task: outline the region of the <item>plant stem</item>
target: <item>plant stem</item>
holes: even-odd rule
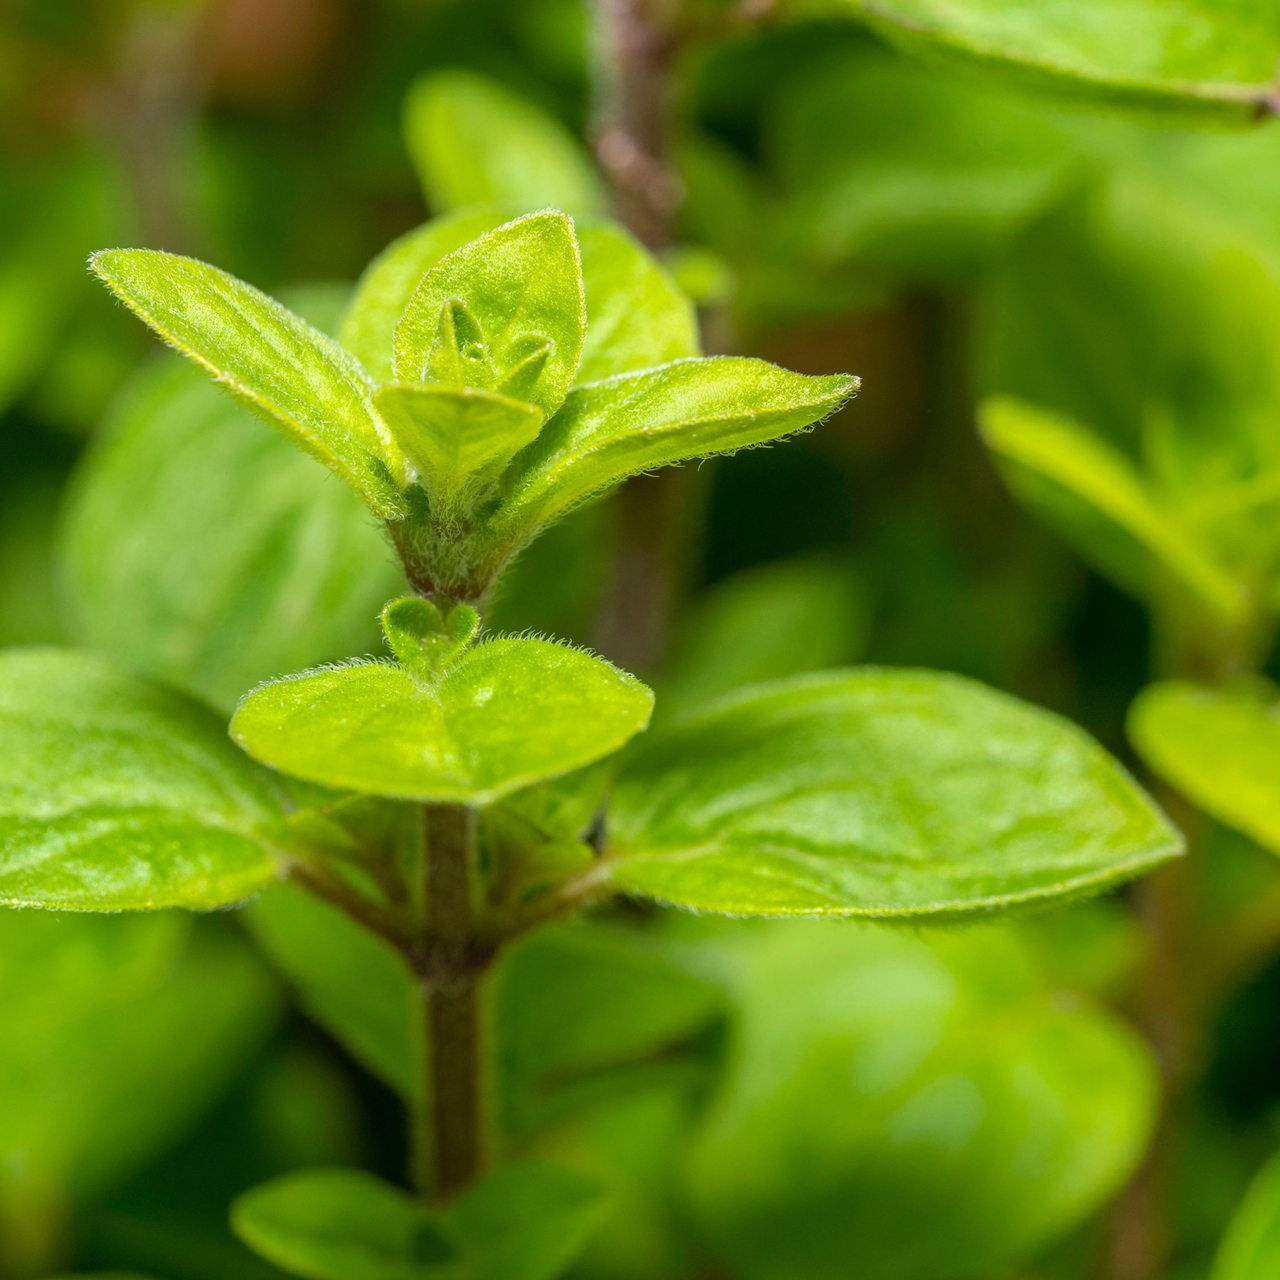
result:
[[[457,805],[424,806],[424,849],[426,872],[426,947],[421,968],[425,1042],[425,1079],[416,1141],[418,1173],[425,1189],[436,1199],[445,1199],[467,1186],[481,1170],[484,1154],[482,1017],[480,1007],[480,983],[488,957],[473,939],[471,906],[473,871],[474,819],[471,809]]]

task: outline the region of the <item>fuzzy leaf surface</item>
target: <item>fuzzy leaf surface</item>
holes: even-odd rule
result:
[[[422,76],[410,89],[405,108],[405,133],[409,152],[431,208],[443,212],[467,206],[494,205],[523,213],[547,207],[562,208],[575,215],[602,213],[606,202],[602,184],[581,143],[558,120],[532,102],[510,91],[501,82],[469,71],[451,69]]]
[[[393,341],[393,365],[397,381],[416,382],[427,376],[441,331],[442,313],[460,303],[482,329],[482,359],[492,372],[464,384],[499,390],[502,378],[520,364],[534,339],[550,343],[549,351],[533,386],[521,387],[520,398],[536,405],[548,416],[557,410],[574,379],[582,350],[587,321],[580,255],[571,220],[563,213],[551,211],[525,216],[488,232],[444,257],[420,280],[396,328]]]
[[[1180,835],[1119,765],[1082,731],[1058,717],[963,678],[933,672],[868,668],[779,681],[730,697],[640,746],[620,776],[607,820],[614,879],[618,888],[698,910],[750,915],[843,915],[888,918],[943,917],[1095,892],[1141,873],[1182,852]]]
[[[561,411],[519,461],[497,523],[502,529],[522,532],[552,520],[580,502],[634,474],[667,465],[728,452],[780,438],[823,419],[840,407],[857,388],[858,379],[843,375],[809,376],[792,372],[758,359],[726,356],[679,360],[645,372],[626,374],[572,390]]]
[[[146,910],[169,907],[209,909],[240,902],[272,881],[279,871],[272,851],[281,839],[282,806],[270,775],[254,766],[227,740],[222,721],[197,703],[114,668],[100,659],[71,651],[9,650],[0,659],[0,901],[8,904],[91,911]]]
[[[1266,681],[1259,680],[1233,687],[1215,688],[1182,681],[1163,682],[1146,688],[1130,709],[1129,737],[1149,767],[1213,817],[1244,832],[1273,852],[1280,853],[1280,691]]]
[[[348,1169],[319,1169],[287,1175],[245,1193],[233,1206],[232,1223],[237,1235],[268,1260],[308,1280],[551,1280],[575,1257],[598,1217],[602,1200],[596,1182],[546,1164],[528,1163],[506,1167],[489,1175],[442,1210],[428,1211],[409,1195],[365,1173]]]
[[[433,686],[401,667],[374,661],[305,673],[260,687],[243,700],[232,722],[232,735],[252,756],[288,774],[325,785],[371,794],[417,800],[485,804],[533,782],[573,770],[611,753],[646,726],[652,708],[653,694],[635,678],[586,653],[546,641],[499,638],[471,649]]]
[[[355,489],[379,517],[400,515],[401,501],[396,485],[400,463],[372,406],[372,384],[359,362],[337,343],[273,299],[227,273],[196,260],[158,251],[121,249],[98,252],[90,264],[106,285],[165,341],[198,364],[221,385],[319,459]]]
[[[910,51],[961,58],[1037,86],[1114,103],[1188,113],[1243,123],[1255,117],[1274,88],[1280,51],[1280,17],[1270,0],[1243,0],[1225,5],[1214,0],[1043,0],[1030,7],[999,0],[820,0],[800,6],[809,12],[848,13]]]

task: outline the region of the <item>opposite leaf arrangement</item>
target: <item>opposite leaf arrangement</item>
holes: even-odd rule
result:
[[[653,693],[602,659],[552,640],[485,635],[483,620],[504,567],[548,524],[635,473],[779,439],[827,417],[856,390],[855,378],[800,376],[757,359],[699,356],[693,311],[656,263],[618,228],[547,211],[508,221],[471,211],[430,223],[393,244],[366,271],[335,342],[266,296],[210,266],[164,253],[119,249],[95,254],[92,268],[150,327],[349,484],[384,525],[414,592],[381,611],[392,660],[366,658],[271,680],[246,694],[226,729],[205,707],[92,656],[45,649],[0,657],[0,900],[12,905],[99,911],[227,907],[287,875],[392,946],[414,976],[419,1032],[414,1171],[434,1209],[353,1171],[303,1173],[248,1194],[236,1206],[236,1230],[267,1259],[306,1277],[379,1274],[539,1278],[559,1273],[590,1228],[596,1192],[556,1168],[505,1163],[490,1120],[484,977],[502,946],[545,922],[620,893],[731,915],[953,918],[1098,891],[1179,854],[1182,840],[1157,808],[1102,749],[1068,722],[961,678],[922,671],[846,670],[747,687],[673,720],[628,752],[621,749],[649,724]]]

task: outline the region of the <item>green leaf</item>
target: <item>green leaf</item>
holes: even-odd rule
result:
[[[849,14],[909,51],[943,54],[1007,74],[1028,85],[1123,105],[1201,115],[1209,119],[1244,123],[1258,117],[1273,97],[1280,50],[1280,21],[1270,0],[1242,0],[1226,5],[1213,0],[1042,0],[1030,10],[999,0],[807,0],[801,10]]]
[[[551,211],[525,216],[488,232],[440,260],[420,281],[396,328],[393,341],[393,366],[398,382],[428,380],[437,352],[455,342],[452,317],[459,306],[481,329],[473,367],[452,384],[502,391],[504,380],[519,374],[521,365],[539,347],[545,353],[533,381],[523,380],[515,394],[552,415],[561,404],[575,375],[583,347],[586,319],[580,256],[572,222],[564,213]]]
[[[1095,892],[1145,871],[1182,851],[1181,837],[1125,772],[1083,732],[1058,717],[965,679],[933,672],[868,668],[775,682],[729,698],[642,744],[629,760],[615,790],[607,821],[612,878],[618,888],[698,910],[754,915],[843,915],[899,919],[955,915]]]
[[[443,1210],[429,1211],[408,1195],[367,1174],[347,1169],[324,1169],[291,1174],[244,1193],[233,1206],[233,1226],[238,1235],[264,1257],[292,1273],[314,1280],[547,1280],[559,1274],[581,1248],[601,1209],[601,1196],[595,1182],[549,1165],[531,1163],[507,1167],[488,1176]]]
[[[693,1144],[688,1181],[693,1218],[731,1273],[745,1280],[847,1280],[933,1280],[1002,1275],[1100,1208],[1132,1173],[1150,1135],[1159,1081],[1149,1050],[1124,1023],[1055,985],[1044,984],[1014,935],[997,927],[924,934],[809,922],[801,925],[737,926],[730,949],[737,1020],[726,1077]]]
[[[182,686],[229,712],[245,690],[267,678],[372,649],[376,641],[376,614],[387,598],[404,588],[404,577],[387,540],[355,495],[185,363],[169,356],[144,368],[118,402],[102,437],[81,463],[66,499],[59,550],[59,582],[71,637],[137,670]]]
[[[357,1062],[407,1100],[415,1097],[420,1076],[420,997],[417,981],[398,952],[335,908],[291,884],[283,883],[256,899],[243,914],[247,926],[270,959],[298,991],[303,1009],[347,1048]]]
[[[575,381],[582,384],[700,354],[697,319],[693,306],[663,267],[626,231],[610,223],[594,223],[576,228],[581,252],[587,316],[587,331]]]
[[[536,406],[496,393],[466,387],[414,384],[389,384],[379,389],[374,400],[398,443],[422,480],[435,510],[448,513],[468,491],[473,493],[494,479],[517,452],[536,438],[544,421],[542,413]]]
[[[648,723],[653,694],[633,677],[586,653],[546,641],[496,638],[467,651],[436,683],[426,683],[404,668],[372,661],[305,673],[260,687],[242,701],[232,722],[232,735],[252,756],[288,774],[322,784],[370,794],[420,800],[484,805],[533,782],[573,770],[613,752]]]
[[[381,384],[393,380],[392,359],[393,335],[403,313],[424,275],[447,255],[503,223],[503,215],[497,211],[474,210],[434,219],[396,239],[371,262],[359,281],[339,331],[340,343],[357,357],[373,379]]]
[[[403,465],[373,407],[371,381],[349,352],[269,297],[225,272],[192,259],[151,250],[105,250],[94,255],[90,264],[102,280],[163,339],[192,360],[247,405],[327,465],[358,492],[378,516],[391,519],[404,511],[398,487]]]
[[[658,700],[658,715],[666,715],[673,705],[683,711],[752,683],[841,666],[858,658],[870,624],[868,590],[860,574],[847,561],[817,556],[773,563],[743,572],[716,585],[692,608],[680,630],[680,641]]]
[[[604,212],[604,189],[580,142],[555,118],[493,79],[468,71],[449,69],[420,77],[410,90],[404,110],[407,146],[430,206],[441,212],[469,205],[495,205],[524,213],[550,206],[578,215]]]
[[[1249,604],[1241,584],[1213,560],[1171,513],[1163,509],[1139,473],[1122,453],[1066,416],[1008,397],[992,397],[983,402],[978,415],[984,440],[1000,462],[1011,487],[1122,583],[1148,597],[1153,594],[1150,567],[1153,561],[1217,615],[1236,622],[1244,617]]]
[[[1210,1273],[1210,1280],[1268,1280],[1280,1271],[1280,1159],[1272,1158],[1252,1180],[1244,1199],[1230,1221]]]
[[[519,537],[627,477],[662,466],[733,451],[780,438],[814,424],[838,409],[858,387],[858,379],[843,375],[813,377],[787,371],[760,359],[729,356],[679,360],[646,372],[622,375],[573,390],[559,413],[517,463],[519,467],[503,482],[510,492],[495,520],[496,529]]]
[[[1215,688],[1182,681],[1168,681],[1148,687],[1131,706],[1128,734],[1149,767],[1213,817],[1242,831],[1271,851],[1280,853],[1280,692],[1270,683],[1259,679],[1233,687]]]
[[[0,900],[8,904],[76,910],[147,910],[168,907],[207,909],[237,903],[272,882],[279,870],[274,854],[283,838],[281,801],[269,777],[234,749],[219,718],[183,697],[119,671],[99,659],[67,650],[11,650],[0,658]]]

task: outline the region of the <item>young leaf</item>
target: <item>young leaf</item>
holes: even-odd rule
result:
[[[418,472],[434,505],[447,513],[462,493],[479,487],[494,477],[517,452],[536,438],[544,420],[539,408],[504,395],[467,387],[397,383],[380,387],[374,399],[401,449]]]
[[[392,358],[393,336],[398,323],[423,276],[447,255],[503,223],[503,216],[497,212],[480,210],[457,213],[432,220],[398,238],[372,261],[360,278],[338,334],[342,345],[356,356],[373,379],[380,384],[393,380]]]
[[[206,370],[214,379],[352,485],[379,517],[391,518],[403,513],[398,487],[403,465],[372,405],[372,383],[357,361],[344,349],[271,298],[223,271],[189,258],[151,250],[104,250],[92,256],[91,267],[113,292],[167,342]]]
[[[397,381],[412,383],[427,379],[434,346],[442,336],[442,319],[459,303],[481,326],[491,381],[469,381],[466,385],[501,391],[501,380],[514,373],[536,344],[550,344],[536,377],[518,390],[519,398],[538,406],[548,416],[557,410],[574,378],[583,346],[586,319],[580,256],[572,222],[564,213],[549,211],[517,219],[481,236],[440,260],[421,280],[404,311],[393,337],[393,365]]]
[[[1273,1157],[1252,1180],[1244,1199],[1232,1217],[1215,1258],[1209,1280],[1268,1280],[1280,1272],[1280,1158]]]
[[[607,820],[612,873],[618,888],[694,909],[748,915],[838,915],[889,918],[945,917],[1094,892],[1150,869],[1182,851],[1182,840],[1153,803],[1099,746],[1069,722],[962,678],[932,672],[871,669],[782,680],[722,701],[639,747],[619,778]]]
[[[441,212],[469,205],[494,205],[522,213],[547,207],[562,208],[575,215],[601,213],[605,204],[604,189],[582,146],[560,122],[529,101],[514,94],[496,80],[467,71],[450,69],[423,76],[412,86],[405,104],[405,129],[408,149],[430,206]]]
[[[622,375],[573,390],[561,410],[522,457],[506,484],[510,492],[494,522],[498,529],[520,537],[626,477],[662,466],[732,451],[779,438],[805,428],[834,412],[857,389],[858,379],[843,375],[812,377],[788,371],[758,359],[728,356],[680,360],[640,373]]]
[[[1007,397],[984,400],[978,416],[984,440],[1002,464],[1011,487],[1051,522],[1059,526],[1119,582],[1144,595],[1151,591],[1149,564],[1154,560],[1202,603],[1224,619],[1242,619],[1248,604],[1240,583],[1210,557],[1157,502],[1140,475],[1121,453],[1065,416]]]
[[[243,1194],[232,1207],[233,1228],[242,1239],[269,1261],[308,1280],[550,1280],[565,1268],[584,1244],[603,1203],[595,1182],[551,1165],[528,1163],[495,1171],[442,1210],[430,1212],[407,1194],[367,1174],[347,1169],[320,1169],[287,1175]]]
[[[1003,72],[1027,84],[1111,102],[1244,123],[1256,118],[1273,98],[1280,50],[1280,27],[1270,0],[1247,0],[1227,5],[1211,0],[1070,0],[1064,3],[1038,3],[1030,11],[1002,0],[802,0],[802,10],[850,14],[909,51],[952,56]]]
[[[1131,707],[1128,729],[1132,742],[1150,768],[1216,819],[1245,833],[1273,852],[1280,853],[1280,690],[1259,679],[1239,686],[1217,689],[1178,680],[1148,686]]]
[[[573,770],[611,753],[646,726],[654,698],[637,679],[586,653],[546,641],[498,638],[469,650],[434,684],[426,683],[405,668],[372,661],[310,672],[262,686],[244,698],[232,722],[232,736],[254,757],[286,773],[311,781],[364,793],[420,800],[483,805],[533,782]]]
[[[609,223],[594,223],[577,227],[581,253],[587,316],[587,330],[575,382],[580,385],[698,355],[700,350],[696,315],[692,304],[663,267],[627,232]]]
[[[209,909],[239,902],[269,884],[279,873],[274,851],[281,847],[283,812],[269,775],[251,765],[226,739],[223,723],[199,705],[83,654],[54,650],[13,650],[0,656],[0,903],[62,909],[108,911],[179,907]]]
[[[1017,1274],[1026,1260],[1101,1208],[1132,1173],[1150,1137],[1159,1077],[1147,1046],[1120,1019],[1042,979],[1012,932],[992,927],[923,933],[808,922],[734,931],[726,941],[735,1018],[725,1079],[711,1100],[687,1158],[688,1203],[694,1220],[730,1273],[745,1280],[939,1280]]]
[[[70,634],[77,641],[145,674],[180,685],[229,713],[244,692],[261,680],[374,648],[377,612],[388,597],[404,589],[404,577],[387,539],[358,497],[180,359],[166,356],[144,368],[118,401],[102,436],[79,465],[65,502],[57,566]]]
[[[434,604],[419,597],[405,597],[388,604],[382,612],[381,619],[388,644],[401,664],[425,679],[437,680],[477,637],[480,627],[480,618],[474,609],[464,605],[454,607],[445,618]]]

